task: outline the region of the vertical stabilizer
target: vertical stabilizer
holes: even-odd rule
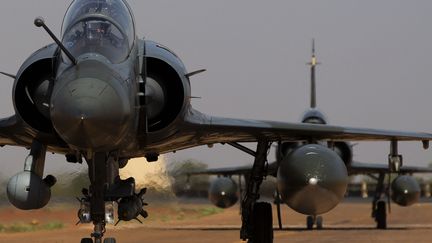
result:
[[[320,112],[317,108],[316,93],[316,66],[320,64],[317,60],[315,53],[315,42],[313,38],[312,43],[312,52],[311,61],[306,65],[310,66],[311,78],[310,82],[311,82],[310,106],[310,108],[304,113],[301,121],[304,123],[323,124],[327,124],[327,120],[324,115],[324,114]]]
[[[317,61],[317,59],[315,53],[315,41],[313,38],[312,43],[312,51],[311,62],[308,63],[309,67],[310,65],[311,77],[311,99],[310,108],[316,108],[316,82],[315,67],[319,64]]]

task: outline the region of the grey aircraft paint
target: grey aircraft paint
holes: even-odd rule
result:
[[[415,203],[419,201],[421,190],[419,185],[415,178],[411,176],[405,175],[400,175],[393,180],[391,186],[392,191],[392,195],[391,197],[394,202],[401,206],[410,206]]]
[[[353,160],[353,145],[346,141],[333,142],[329,151],[319,144],[309,144],[314,148],[325,155],[326,160],[314,159],[304,155],[303,150],[312,149],[297,142],[285,142],[279,143],[276,152],[276,161],[269,164],[267,174],[278,178],[279,191],[282,195],[282,201],[298,212],[308,215],[318,215],[327,212],[337,205],[342,198],[345,191],[347,180],[346,169],[349,175],[389,173],[388,165],[361,163]],[[304,113],[301,119],[302,123],[321,124],[328,124],[326,116],[317,108],[316,93],[316,65],[320,64],[317,60],[315,52],[315,42],[313,39],[311,61],[307,63],[310,67],[311,78],[310,107]],[[411,176],[399,176],[392,183],[392,200],[399,205],[411,205],[417,201],[416,196],[418,184]],[[250,165],[237,167],[209,169],[192,173],[189,175],[208,174],[229,177],[236,175],[242,175],[247,179],[252,168]],[[421,167],[403,166],[400,170],[401,174],[411,173],[431,173],[432,169]],[[232,191],[234,187],[225,183],[221,183],[221,178],[212,181],[211,187],[222,188],[226,191]],[[308,151],[312,154],[317,154],[313,151]],[[312,178],[314,185],[309,182]]]
[[[209,199],[212,203],[218,207],[223,208],[228,208],[232,206],[238,201],[239,197],[240,197],[238,188],[236,183],[230,178],[224,177],[223,177],[216,179],[216,182],[215,182],[210,185],[209,192]]]
[[[297,212],[308,215],[319,215],[329,211],[339,204],[345,194],[348,183],[348,174],[344,163],[341,159],[335,152],[324,146],[317,144],[308,144],[298,148],[287,156],[280,164],[278,172],[278,189],[281,195],[281,198],[286,204]]]
[[[269,143],[281,141],[304,142],[312,138],[318,140],[367,140],[398,141],[423,141],[426,148],[432,134],[311,124],[223,118],[208,116],[192,108],[190,103],[191,95],[190,74],[176,53],[155,42],[140,39],[136,36],[135,22],[128,3],[121,0],[74,0],[68,9],[63,23],[62,40],[58,40],[41,19],[36,19],[35,25],[46,30],[56,43],[46,46],[35,52],[23,63],[16,76],[13,93],[13,101],[16,115],[0,120],[0,144],[31,148],[30,173],[23,171],[11,180],[8,186],[8,195],[14,205],[21,208],[41,208],[45,202],[32,192],[52,185],[56,182],[49,176],[42,179],[46,152],[63,153],[69,162],[88,162],[91,185],[80,201],[85,210],[80,210],[80,222],[94,221],[94,231],[91,236],[97,243],[101,242],[105,231],[106,217],[105,201],[119,201],[119,207],[126,210],[124,220],[131,220],[133,216],[148,216],[142,208],[144,191],[136,195],[134,179],[120,180],[118,176],[119,163],[131,158],[144,156],[151,161],[156,160],[160,154],[203,145],[232,142],[258,142],[251,182],[243,208],[241,237],[245,240],[265,235],[269,243],[272,239],[269,206],[256,207],[258,211],[254,211],[255,198],[253,190],[259,189]],[[249,221],[256,215],[265,216],[267,224],[255,231],[250,229],[259,222]],[[86,218],[86,211],[90,211],[90,219]],[[32,181],[35,175],[39,178]]]

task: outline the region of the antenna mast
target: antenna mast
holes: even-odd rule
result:
[[[318,64],[317,59],[315,53],[315,41],[316,40],[312,39],[312,53],[311,62],[308,63],[309,67],[310,65],[311,77],[311,99],[310,108],[316,108],[316,81],[315,68],[319,63]]]

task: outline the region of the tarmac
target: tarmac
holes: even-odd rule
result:
[[[282,209],[282,215],[284,227],[282,230],[277,229],[276,215],[274,214],[275,237],[274,243],[299,242],[427,242],[432,242],[432,202],[423,202],[406,208],[392,205],[391,212],[388,216],[388,230],[375,230],[375,222],[370,216],[371,205],[368,199],[357,202],[344,202],[330,212],[324,215],[324,229],[310,231],[305,229],[305,216],[294,212],[286,207]],[[135,222],[120,223],[117,227],[109,226],[106,236],[116,238],[117,242],[126,243],[146,242],[169,243],[211,243],[222,242],[237,243],[244,242],[239,239],[240,219],[239,208],[235,206],[226,210],[217,210],[208,204],[198,203],[163,203],[147,207],[150,215],[142,224]],[[82,237],[88,236],[92,229],[92,225],[85,225],[75,226],[76,216],[75,206],[65,205],[29,212],[24,212],[9,208],[1,208],[0,213],[0,222],[5,225],[9,222],[25,222],[40,223],[58,220],[64,223],[64,228],[56,230],[43,230],[31,232],[6,232],[0,233],[0,242],[16,243],[20,242],[49,243],[78,243]]]

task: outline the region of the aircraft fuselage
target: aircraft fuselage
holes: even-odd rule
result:
[[[66,15],[63,25],[63,43],[75,56],[76,64],[72,63],[64,53],[54,43],[33,53],[22,66],[17,76],[14,88],[14,104],[19,118],[29,125],[28,133],[35,138],[41,138],[48,143],[50,150],[62,153],[72,153],[117,152],[119,157],[129,158],[149,154],[157,154],[170,151],[172,147],[179,147],[177,143],[166,139],[175,134],[178,142],[187,139],[177,129],[184,119],[190,108],[190,85],[186,70],[181,60],[170,49],[151,41],[138,39],[134,32],[133,15],[125,8],[123,12],[130,24],[123,29],[119,23],[107,14],[94,13],[94,9],[77,15],[72,4]]]

